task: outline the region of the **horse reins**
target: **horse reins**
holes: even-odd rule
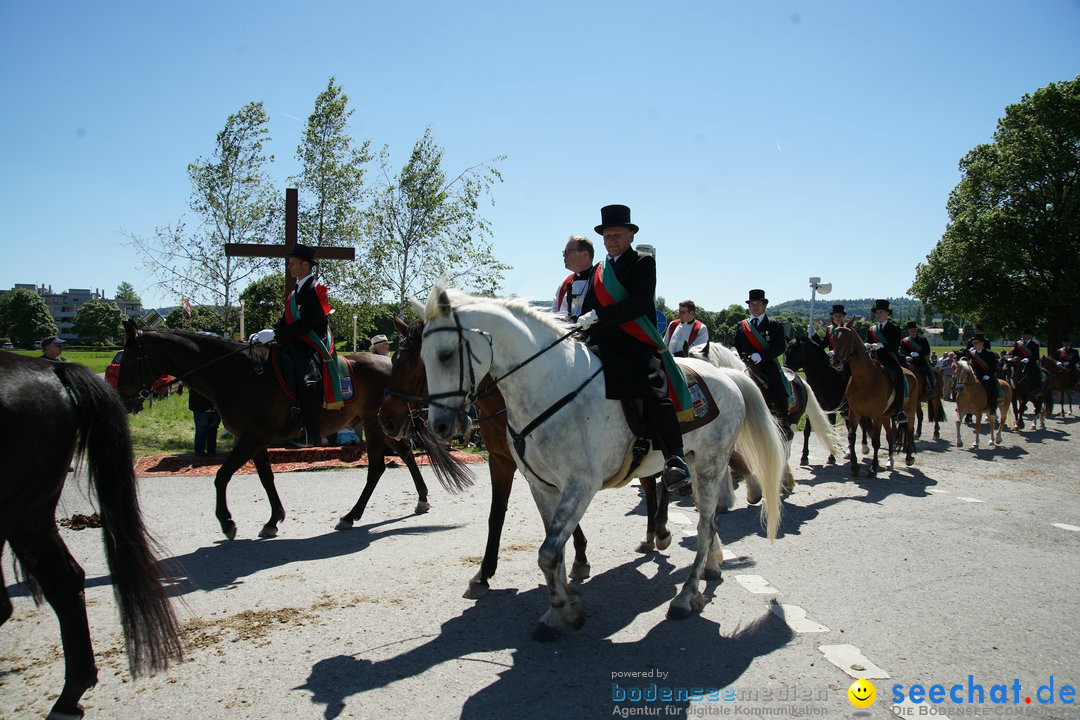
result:
[[[150,359],[143,346],[142,339],[142,331],[135,334],[135,342],[138,354],[134,362],[137,376],[141,367],[145,366],[146,373],[151,379],[148,384],[144,384],[139,392],[140,399],[147,400],[153,393],[153,382],[160,376],[153,369]],[[178,376],[163,386],[168,387],[182,382],[192,375],[226,358],[251,348],[251,344],[245,344],[240,347],[217,357]]]

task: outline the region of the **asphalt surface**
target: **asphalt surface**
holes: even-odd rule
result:
[[[473,466],[477,486],[458,496],[444,492],[429,472],[432,512],[416,516],[414,491],[405,469],[390,469],[356,529],[338,533],[332,526],[354,501],[364,479],[359,471],[294,472],[277,478],[288,516],[275,540],[255,537],[270,510],[255,476],[235,477],[228,498],[239,529],[236,541],[223,539],[214,518],[212,478],[154,478],[141,483],[142,504],[173,572],[187,648],[186,661],[151,679],[129,679],[98,529],[61,531],[86,573],[88,607],[101,681],[83,697],[88,718],[420,718],[795,717],[952,717],[1018,715],[1049,718],[1080,718],[1065,686],[1080,687],[1077,578],[1080,567],[1080,505],[1077,488],[1080,418],[1050,421],[1046,431],[1006,432],[1002,449],[955,449],[945,441],[922,440],[915,467],[852,478],[847,467],[823,466],[824,450],[811,439],[811,467],[794,468],[798,489],[785,503],[781,537],[772,545],[763,538],[757,510],[740,505],[720,522],[727,553],[723,581],[708,584],[704,611],[685,621],[664,618],[693,558],[695,510],[685,499],[672,505],[672,528],[678,540],[667,551],[644,555],[633,551],[645,528],[639,487],[600,493],[583,520],[593,576],[579,585],[589,614],[585,626],[544,644],[530,636],[548,601],[535,558],[543,533],[527,487],[520,477],[514,489],[492,592],[476,602],[461,597],[483,551],[489,496],[486,465]],[[44,717],[61,684],[63,669],[56,621],[49,607],[37,608],[6,572],[16,614],[0,631],[0,718]],[[93,511],[79,476],[66,487],[58,517]],[[897,689],[906,698],[915,687],[943,686],[944,702],[893,707]],[[868,677],[878,695],[865,711],[853,706],[846,692],[857,676]],[[689,703],[676,695],[697,689],[716,692]],[[645,703],[654,691],[677,699]]]

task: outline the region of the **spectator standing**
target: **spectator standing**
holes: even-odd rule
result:
[[[210,400],[189,387],[188,392],[188,406],[193,414],[195,431],[194,438],[195,456],[202,457],[216,455],[217,434],[220,423],[220,417]]]
[[[66,358],[61,357],[62,347],[65,341],[57,336],[51,336],[41,340],[42,358],[56,362],[67,362]]]

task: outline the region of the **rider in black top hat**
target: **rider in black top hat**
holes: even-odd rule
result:
[[[651,428],[655,445],[664,454],[666,462],[663,478],[668,490],[682,490],[691,484],[690,472],[683,456],[683,442],[674,408],[667,391],[668,380],[657,348],[634,337],[620,325],[643,318],[655,325],[655,260],[651,255],[638,253],[630,246],[639,227],[631,222],[630,209],[623,205],[609,205],[601,209],[602,222],[594,230],[603,236],[608,256],[589,280],[577,324],[587,330],[590,343],[594,344],[603,363],[607,399],[638,399],[643,401],[643,422]],[[604,286],[596,274],[614,271],[615,279],[626,292],[621,300],[606,301],[597,294],[597,285]]]
[[[914,321],[909,321],[906,326],[907,334],[900,342],[900,353],[906,358],[910,366],[921,374],[926,391],[927,396],[932,395],[934,382],[932,369],[929,362],[930,352],[930,345],[926,338],[918,334],[918,324]]]
[[[888,299],[877,299],[871,313],[876,323],[870,327],[867,334],[867,348],[872,351],[874,358],[893,375],[895,392],[894,399],[894,416],[897,423],[907,422],[906,414],[903,410],[905,385],[902,366],[899,357],[900,342],[903,334],[899,327],[891,320],[892,311]]]
[[[778,359],[782,357],[786,346],[785,332],[782,324],[767,317],[766,310],[768,302],[763,289],[750,289],[747,301],[750,317],[738,324],[734,339],[734,347],[739,354],[749,362],[752,371],[760,373],[766,380],[769,405],[789,440],[793,436],[788,417],[788,402],[787,385],[782,378]]]

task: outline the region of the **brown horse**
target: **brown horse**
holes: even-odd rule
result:
[[[1061,399],[1061,419],[1065,419],[1065,403],[1069,404],[1069,414],[1073,415],[1072,398],[1072,391],[1076,386],[1075,377],[1061,367],[1052,358],[1045,356],[1040,358],[1040,365],[1048,374],[1048,382],[1044,394],[1045,409],[1043,414],[1053,417],[1053,393],[1057,392]]]
[[[236,437],[235,445],[215,475],[216,515],[224,535],[233,540],[237,530],[226,500],[228,481],[248,460],[252,460],[270,504],[271,516],[259,533],[260,537],[275,537],[286,514],[277,492],[267,448],[276,439],[295,436],[302,424],[294,402],[280,384],[272,366],[269,347],[249,345],[201,334],[183,331],[139,331],[132,323],[126,322],[127,337],[118,380],[118,393],[134,405],[147,391],[148,384],[163,373],[171,374],[212,401],[227,429]],[[369,461],[367,483],[355,505],[335,526],[340,530],[348,529],[361,518],[367,503],[385,469],[386,447],[391,448],[408,467],[419,497],[416,513],[428,511],[427,491],[408,442],[385,438],[377,421],[378,409],[390,375],[390,359],[366,352],[346,357],[353,374],[355,398],[337,410],[323,410],[321,431],[324,435],[362,422]],[[451,492],[471,484],[471,476],[451,460],[442,443],[427,443],[432,464],[441,483]]]
[[[995,416],[990,413],[991,408],[984,388],[967,360],[958,360],[955,368],[956,396],[956,447],[963,447],[960,431],[963,417],[969,413],[975,416],[975,448],[979,447],[982,420],[983,414],[987,415],[987,422],[989,429],[989,443],[991,447],[1002,442],[1002,428],[1006,423],[1008,410],[1012,403],[1012,386],[1006,381],[998,378],[997,382],[1002,391],[995,402],[1001,419],[996,422],[996,442],[995,438]]]
[[[84,716],[79,701],[84,692],[98,681],[84,598],[84,572],[69,552],[58,531],[54,514],[75,452],[86,457],[89,479],[100,509],[105,554],[121,620],[131,675],[162,670],[182,655],[176,618],[160,580],[164,575],[154,557],[155,546],[143,523],[132,462],[132,450],[126,410],[110,387],[85,367],[0,352],[0,450],[6,462],[0,478],[0,553],[9,542],[37,604],[44,598],[52,607],[59,621],[65,664],[65,683],[48,717],[78,718]],[[0,569],[0,626],[12,615],[13,610]]]
[[[489,377],[485,377],[479,389],[477,403],[479,426],[484,445],[489,454],[489,470],[492,487],[492,497],[488,520],[488,537],[480,569],[470,581],[464,597],[474,599],[483,596],[489,589],[489,579],[496,573],[501,535],[516,466],[508,444],[505,405],[502,396]],[[427,384],[423,361],[420,356],[424,323],[418,320],[408,325],[395,316],[395,322],[401,334],[399,349],[394,355],[385,393],[379,412],[382,431],[390,438],[400,438],[411,426],[419,424],[426,428],[426,422],[413,423],[426,403]],[[575,557],[570,574],[573,579],[589,578],[590,567],[586,557],[587,540],[578,526],[573,533]]]
[[[914,442],[913,421],[917,413],[917,404],[922,391],[922,381],[908,369],[903,371],[911,392],[902,405],[909,421],[900,426],[894,426],[892,394],[903,390],[894,389],[889,371],[871,358],[862,340],[854,330],[847,326],[836,330],[836,347],[833,359],[834,364],[847,366],[850,376],[845,393],[849,411],[847,420],[852,473],[858,475],[858,460],[855,451],[856,430],[863,417],[871,423],[871,435],[873,450],[871,472],[876,473],[880,470],[878,455],[880,444],[880,430],[884,425],[888,451],[888,468],[893,469],[893,457],[897,430],[901,431],[906,465],[914,463]]]

